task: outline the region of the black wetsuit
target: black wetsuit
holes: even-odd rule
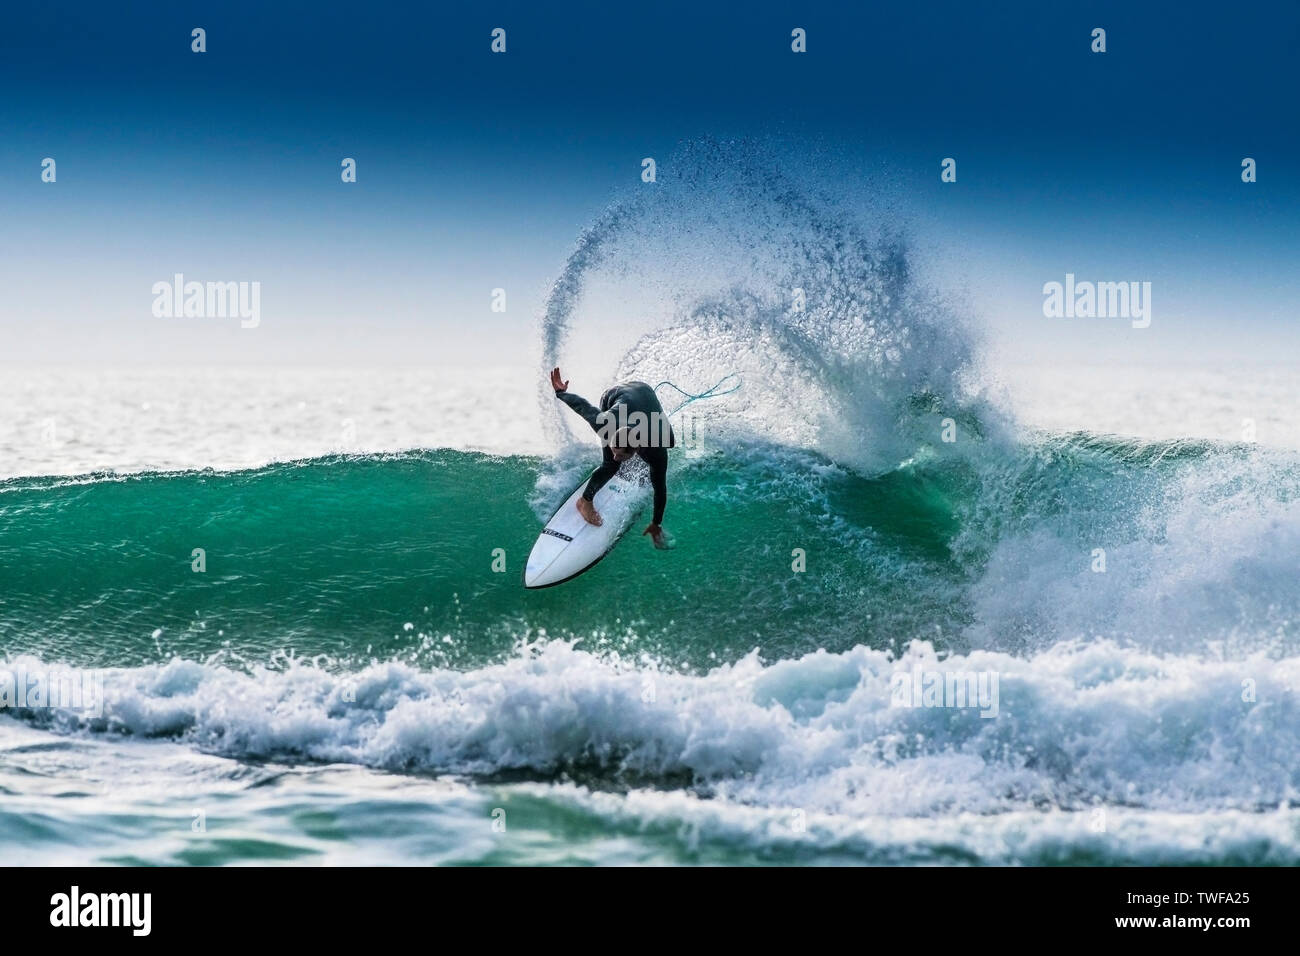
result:
[[[629,416],[639,412],[646,416],[650,442],[648,447],[638,447],[633,450],[648,464],[654,495],[654,524],[661,525],[666,504],[666,490],[667,448],[675,446],[675,437],[652,387],[643,382],[633,381],[612,387],[601,396],[599,408],[594,407],[584,399],[567,391],[557,391],[555,396],[581,415],[599,435],[607,426],[601,419],[601,413],[612,412],[618,421],[624,413]],[[621,464],[614,459],[608,443],[603,442],[603,462],[590,479],[582,496],[589,501],[618,471]],[[623,405],[624,412],[617,407]]]

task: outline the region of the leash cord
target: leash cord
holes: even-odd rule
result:
[[[733,372],[725,376],[710,388],[700,393],[691,393],[671,382],[666,380],[653,387],[656,394],[665,384],[687,398],[670,412],[669,416],[674,415],[692,402],[704,399],[720,397],[734,392],[741,388],[743,381],[739,379],[738,374]],[[722,391],[718,391],[726,381],[733,378],[737,380],[735,385]]]

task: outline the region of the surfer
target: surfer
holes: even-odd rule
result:
[[[675,446],[675,436],[652,387],[643,382],[633,381],[613,386],[601,396],[599,409],[582,398],[568,392],[568,382],[563,380],[558,366],[551,372],[550,379],[557,398],[574,410],[595,430],[602,443],[603,463],[593,474],[577,504],[578,511],[588,523],[598,526],[604,521],[593,503],[594,496],[618,471],[622,463],[637,454],[648,464],[654,497],[653,520],[642,534],[650,536],[656,548],[667,549],[671,545],[661,525],[667,498],[666,490],[667,449]]]

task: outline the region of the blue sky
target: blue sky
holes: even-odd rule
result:
[[[1296,118],[1300,5],[1090,4],[652,4],[463,4],[218,3],[9,5],[0,16],[0,238],[4,359],[23,362],[534,363],[534,319],[579,230],[610,202],[638,186],[642,156],[669,160],[677,143],[699,137],[754,137],[792,155],[818,150],[848,201],[872,205],[881,170],[936,284],[961,291],[1012,359],[1188,360],[1299,355],[1300,135]],[[1139,339],[1118,326],[1052,323],[1041,316],[1041,285],[1071,271],[1083,277],[1153,281],[1154,323]],[[197,279],[261,281],[263,322],[255,332],[218,320],[159,320],[149,313],[151,284],[180,272]],[[958,158],[958,183],[940,184],[939,159]],[[358,183],[339,182],[341,157],[357,158]],[[807,29],[808,54],[790,53],[790,29]],[[1240,182],[1241,157],[1259,161],[1259,182]],[[493,287],[509,291],[505,316],[488,310]],[[190,28],[206,28],[208,53],[190,52]],[[490,53],[490,30],[506,28],[508,53]],[[40,160],[57,159],[58,183],[40,182]],[[1108,52],[1090,53],[1090,30],[1106,28]]]

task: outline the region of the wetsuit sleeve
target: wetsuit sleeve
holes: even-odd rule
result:
[[[556,397],[575,411],[595,430],[599,432],[599,426],[597,422],[598,410],[583,398],[567,391],[556,391]]]
[[[654,507],[653,524],[661,525],[666,505],[666,475],[668,460],[667,449],[661,448],[655,448],[643,449],[638,452],[648,464],[654,497]]]
[[[592,475],[582,496],[589,501],[593,500],[596,493],[619,471],[620,465],[613,457],[611,449],[607,446],[603,448],[603,462]]]

